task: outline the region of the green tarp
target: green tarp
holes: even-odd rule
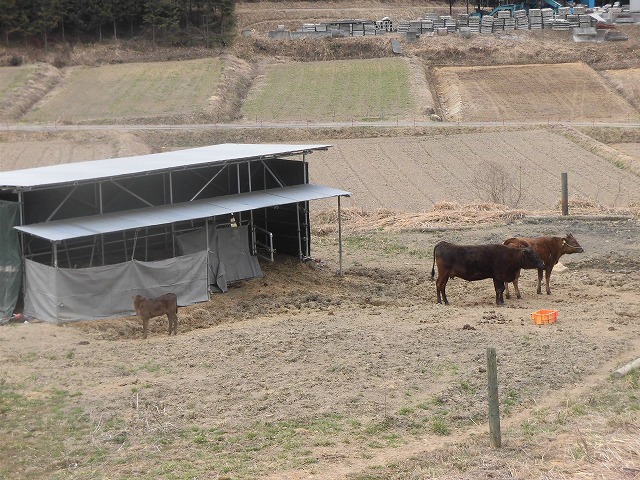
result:
[[[0,319],[10,318],[16,306],[20,289],[22,273],[22,265],[19,238],[17,232],[13,227],[19,224],[19,204],[0,200]]]

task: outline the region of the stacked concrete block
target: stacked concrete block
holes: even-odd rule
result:
[[[447,30],[450,33],[454,33],[457,29],[457,23],[455,19],[453,17],[449,16],[443,16],[442,18],[444,21],[444,26]]]
[[[579,27],[583,28],[590,27],[591,25],[592,18],[590,15],[586,14],[579,14],[578,17]]]
[[[544,28],[542,27],[543,23],[541,9],[529,9],[529,24],[531,30],[538,30]]]
[[[577,14],[568,14],[566,17],[567,22],[569,23],[572,28],[579,27],[579,18]]]
[[[549,8],[543,8],[542,10],[541,8],[541,13],[543,28],[551,28],[553,24],[554,20],[554,13],[553,9]]]
[[[481,20],[480,25],[480,32],[483,33],[491,33],[494,31],[493,28],[493,24],[495,20],[492,16],[488,15],[484,15]]]
[[[469,31],[473,34],[474,33],[479,33],[480,31],[480,17],[476,16],[471,16],[473,17],[469,17],[468,22]]]
[[[567,20],[560,18],[555,18],[552,25],[552,30],[561,31],[567,31],[571,29],[572,28],[570,24]]]

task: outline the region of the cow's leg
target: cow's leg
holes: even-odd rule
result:
[[[496,293],[496,305],[503,305],[504,303],[504,299],[503,295],[505,288],[505,282],[494,279],[495,280],[493,280]]]
[[[173,334],[177,336],[177,324],[178,320],[176,314],[171,314],[169,317],[169,335]]]
[[[147,339],[148,325],[149,319],[148,317],[144,317],[142,318],[143,324],[143,339]]]
[[[551,270],[550,268],[546,268],[545,271],[546,291],[547,295],[549,295],[551,294],[550,283],[550,278]]]
[[[515,279],[514,279],[513,283],[516,296],[517,299],[522,299],[521,294],[519,288],[519,283],[518,285],[520,275],[521,273],[521,269],[519,269],[516,273]],[[509,295],[507,290],[507,298],[509,298]]]
[[[543,274],[543,269],[538,269],[538,277],[537,290],[537,294],[541,294],[541,285]]]
[[[437,293],[437,303],[442,303],[443,300],[445,305],[448,305],[448,302],[445,291],[446,284],[448,280],[448,276],[439,276],[436,281]]]

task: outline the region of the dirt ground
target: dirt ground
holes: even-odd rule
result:
[[[346,243],[343,260],[344,276],[335,275],[339,264],[334,235],[318,235],[312,263],[281,258],[274,264],[262,264],[264,278],[239,283],[226,294],[214,294],[210,302],[180,309],[179,336],[166,337],[166,320],[152,321],[150,339],[142,341],[140,322],[134,317],[54,326],[42,323],[13,324],[0,329],[0,359],[6,367],[3,382],[22,384],[25,392],[59,388],[81,392],[73,402],[90,414],[95,427],[91,441],[108,451],[101,478],[120,478],[154,471],[154,457],[137,456],[134,452],[154,448],[148,437],[157,429],[176,433],[191,428],[240,434],[256,423],[331,417],[371,424],[391,418],[400,438],[393,448],[377,448],[341,432],[327,433],[331,441],[315,442],[306,453],[315,460],[308,466],[273,460],[277,455],[269,447],[251,455],[254,471],[236,470],[229,477],[209,476],[202,478],[356,478],[370,466],[405,461],[478,436],[486,439],[486,348],[497,348],[502,409],[510,397],[517,398],[516,407],[502,420],[506,444],[514,448],[518,441],[510,436],[533,408],[557,408],[606,379],[615,369],[640,356],[640,301],[637,294],[640,283],[640,222],[624,218],[596,220],[530,217],[507,223],[427,232],[386,230],[353,235]],[[496,242],[513,235],[562,235],[572,231],[586,252],[563,257],[552,275],[552,295],[535,295],[535,272],[525,271],[520,285],[524,298],[507,300],[505,307],[495,307],[492,281],[470,282],[450,280],[448,287],[449,306],[437,305],[430,275],[433,244],[442,239],[462,243]],[[579,438],[549,438],[530,455],[545,458],[538,464],[503,465],[494,470],[494,478],[539,478],[543,471],[581,472],[585,466],[568,458],[565,449]],[[443,439],[426,430],[410,435],[407,423],[419,405],[427,417],[439,415],[432,407],[435,398],[452,429]],[[530,313],[540,309],[558,309],[557,324],[540,326],[531,324]],[[475,465],[467,475],[436,478],[481,478],[482,465]],[[73,473],[83,479],[91,469],[80,460]],[[175,460],[194,454],[193,445],[178,443],[183,451]],[[114,445],[112,438],[123,430],[127,439],[122,445]],[[39,466],[34,466],[23,478],[38,478]],[[160,425],[148,425],[153,410]]]

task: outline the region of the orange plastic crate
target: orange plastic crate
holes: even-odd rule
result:
[[[554,310],[542,309],[544,310],[539,310],[535,312],[531,313],[531,317],[532,323],[537,325],[555,323],[557,319],[558,314],[558,310]]]

